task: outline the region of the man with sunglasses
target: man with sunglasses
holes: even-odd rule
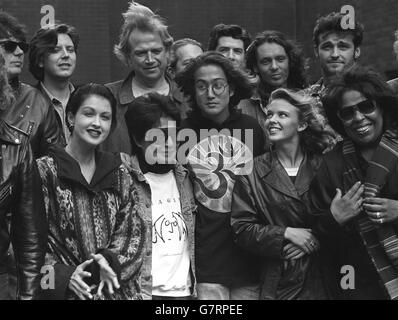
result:
[[[315,218],[313,230],[320,236],[326,275],[335,298],[368,300],[381,299],[398,299],[398,142],[396,129],[398,124],[398,100],[380,75],[368,69],[356,66],[341,75],[329,84],[322,101],[330,124],[344,139],[336,145],[334,149],[325,155],[311,186],[311,212]],[[344,269],[347,265],[354,269],[354,273],[349,288],[345,287]]]
[[[24,55],[28,50],[28,46],[26,42],[26,32],[24,26],[14,17],[5,12],[0,12],[0,53],[5,59],[4,67],[15,98],[13,103],[5,109],[1,111],[1,116],[4,121],[26,133],[32,148],[33,157],[37,158],[45,155],[51,145],[60,143],[60,133],[53,110],[40,92],[34,88],[19,81],[19,76],[22,71],[24,60]],[[16,286],[16,274],[15,263],[11,247],[8,254],[9,290],[9,294],[11,298],[15,298]],[[7,226],[3,225],[0,231],[0,242],[8,243]],[[4,248],[7,250],[8,245],[2,249],[0,260],[6,261]],[[7,166],[13,165],[3,162],[3,171],[7,173]]]
[[[183,92],[191,99],[193,111],[182,124],[183,132],[189,129],[196,134],[196,143],[188,151],[187,160],[194,187],[194,193],[198,208],[196,223],[196,269],[198,284],[198,299],[240,300],[239,299],[255,300],[259,298],[259,286],[258,261],[234,243],[233,233],[230,224],[233,185],[237,176],[249,173],[253,157],[264,153],[266,144],[265,135],[258,122],[253,118],[240,112],[236,107],[241,99],[250,97],[252,88],[245,74],[233,65],[233,62],[219,53],[210,51],[200,56],[177,77],[177,82],[181,87]]]
[[[28,46],[26,42],[26,32],[24,26],[14,17],[5,12],[0,12],[0,53],[4,56],[8,79],[16,98],[15,103],[9,108],[3,111],[3,118],[9,123],[28,133],[33,152],[35,158],[45,155],[51,145],[60,143],[61,139],[59,127],[56,121],[55,115],[49,104],[38,90],[26,84],[20,82],[19,77],[22,71],[24,62],[24,56],[28,51]]]

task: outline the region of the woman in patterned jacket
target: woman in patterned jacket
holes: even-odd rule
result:
[[[53,267],[55,281],[53,287],[48,283],[49,290],[43,290],[43,297],[54,299],[133,299],[140,298],[137,277],[141,266],[145,229],[143,221],[137,212],[133,196],[131,178],[126,167],[122,164],[119,156],[97,150],[98,146],[105,140],[115,125],[116,119],[115,111],[116,101],[108,88],[97,84],[89,84],[81,87],[73,94],[66,108],[67,122],[71,132],[71,139],[65,148],[53,148],[49,155],[38,160],[38,165],[43,184],[44,199],[49,223],[48,251],[46,257],[46,264]]]

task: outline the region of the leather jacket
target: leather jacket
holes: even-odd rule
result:
[[[63,145],[62,133],[56,119],[55,113],[52,107],[41,93],[36,89],[31,86],[14,80],[11,84],[14,91],[16,99],[15,103],[5,111],[2,117],[7,123],[20,129],[27,133],[29,135],[34,158],[38,158],[47,154],[48,150],[51,145]]]
[[[283,255],[283,248],[286,244],[284,234],[287,227],[302,228],[310,228],[312,224],[311,216],[308,211],[308,192],[310,184],[322,159],[318,156],[312,156],[306,155],[294,184],[292,184],[284,169],[276,159],[276,156],[273,151],[255,158],[253,171],[250,175],[238,177],[234,188],[231,218],[231,226],[235,233],[235,240],[237,244],[256,255],[261,265],[261,292],[260,299],[275,299],[277,295],[277,288],[282,277]],[[312,283],[311,288],[317,293],[323,293],[323,288],[314,286],[322,282],[319,278],[319,272],[311,272],[308,277]],[[303,280],[298,277],[290,280],[292,284],[302,285]]]
[[[47,226],[40,178],[38,172],[36,163],[33,157],[27,134],[22,131],[8,124],[1,119],[0,124],[0,229],[0,273],[5,272],[5,261],[9,244],[11,239],[14,250],[17,273],[17,299],[34,299],[38,297],[40,282],[40,270],[44,262],[47,240]],[[7,216],[11,214],[10,233],[8,227]]]

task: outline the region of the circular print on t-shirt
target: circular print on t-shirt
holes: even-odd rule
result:
[[[192,148],[188,155],[187,159],[193,173],[194,188],[196,200],[209,209],[221,213],[227,213],[231,211],[232,193],[236,175],[246,175],[252,172],[253,164],[253,155],[250,149],[238,139],[224,134],[210,136],[202,140]]]

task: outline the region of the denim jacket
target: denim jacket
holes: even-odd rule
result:
[[[143,298],[148,301],[152,296],[152,214],[151,191],[150,186],[140,168],[138,158],[132,155],[130,165],[131,165],[130,172],[136,187],[134,189],[136,193],[134,197],[138,200],[138,208],[144,220],[147,227],[145,245],[144,262],[141,270],[140,283]],[[180,198],[182,214],[185,220],[188,229],[188,233],[190,260],[190,272],[192,285],[191,290],[191,295],[196,296],[196,284],[194,252],[194,241],[195,219],[196,207],[191,183],[189,179],[188,170],[179,164],[174,168],[174,173],[178,189],[180,194]]]

